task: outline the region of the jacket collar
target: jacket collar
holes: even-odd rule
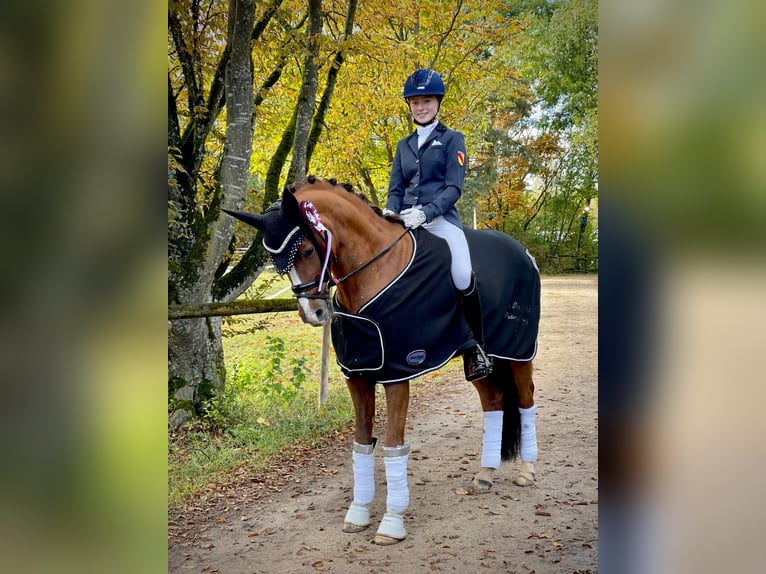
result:
[[[439,121],[420,150],[425,151],[431,142],[438,137],[442,135],[447,131],[447,127]],[[417,155],[419,154],[418,143],[418,135],[416,129],[408,138],[407,142],[411,150]]]

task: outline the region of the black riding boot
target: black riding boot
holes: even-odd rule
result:
[[[477,288],[475,275],[473,275],[468,289],[461,291],[461,305],[463,313],[476,341],[477,345],[463,355],[465,377],[468,382],[488,376],[492,371],[491,361],[484,351],[483,318],[480,296]]]

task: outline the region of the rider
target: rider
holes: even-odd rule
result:
[[[407,228],[423,227],[432,233],[446,240],[451,252],[451,274],[453,282],[459,292],[462,310],[477,344],[471,349],[464,363],[466,379],[470,381],[487,376],[492,370],[491,364],[484,350],[482,309],[467,243],[455,205],[462,192],[467,160],[463,133],[448,128],[438,120],[437,116],[445,90],[441,76],[433,69],[418,69],[407,78],[404,87],[404,95],[417,130],[398,142],[391,170],[387,202],[383,214],[389,216],[398,214]]]

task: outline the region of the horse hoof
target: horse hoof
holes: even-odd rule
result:
[[[475,494],[484,494],[489,493],[493,485],[494,484],[490,481],[482,479],[474,479],[472,483],[472,489]]]
[[[369,527],[369,524],[363,525],[355,524],[347,522],[344,522],[344,525],[342,529],[343,533],[357,533],[361,532],[365,530]]]
[[[398,514],[387,512],[382,519],[374,540],[375,544],[384,546],[396,544],[400,542],[406,538],[407,533],[404,527],[402,516]]]
[[[368,528],[370,523],[369,510],[367,506],[354,502],[352,502],[344,519],[343,533],[355,533],[363,531]]]
[[[403,539],[400,539],[378,534],[377,533],[374,539],[374,544],[382,546],[388,546],[397,544],[403,541]]]
[[[529,486],[535,483],[535,473],[534,468],[532,463],[522,463],[521,469],[518,474],[513,480],[514,484],[521,486]]]

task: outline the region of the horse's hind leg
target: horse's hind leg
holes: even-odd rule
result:
[[[375,543],[381,545],[391,545],[399,542],[407,536],[403,521],[403,515],[409,504],[409,492],[407,480],[407,469],[410,446],[404,442],[404,432],[409,400],[409,382],[385,384],[387,412],[387,427],[383,450],[387,487],[386,512],[379,526],[375,539]]]
[[[534,385],[532,375],[533,369],[531,360],[527,362],[512,362],[511,366],[519,397],[519,410],[521,421],[520,451],[522,462],[518,475],[514,479],[514,484],[521,486],[529,486],[535,482],[534,462],[536,462],[538,453],[537,444],[535,419],[536,415],[536,406],[534,402]]]
[[[473,491],[478,494],[489,492],[492,488],[494,471],[500,467],[501,461],[501,448],[503,424],[503,393],[489,378],[483,378],[472,382],[479,394],[483,412],[483,436],[481,468],[472,481]]]
[[[359,377],[352,377],[346,382],[353,402],[355,414],[355,433],[352,453],[354,478],[353,500],[344,519],[343,531],[353,533],[365,530],[370,525],[370,519],[368,506],[373,500],[375,487],[374,478],[374,452],[376,440],[372,437],[373,422],[375,407],[375,385]]]

